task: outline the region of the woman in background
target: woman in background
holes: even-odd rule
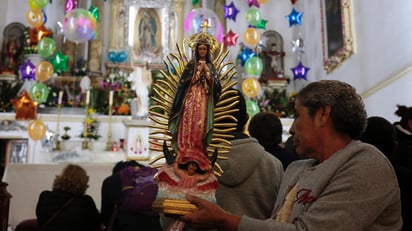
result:
[[[100,229],[101,221],[100,215],[91,196],[85,194],[88,184],[89,178],[85,170],[81,166],[70,164],[65,167],[60,175],[57,175],[53,183],[52,191],[44,191],[40,194],[36,209],[36,214],[39,225],[43,231],[74,231],[94,231]]]

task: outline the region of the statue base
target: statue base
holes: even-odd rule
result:
[[[186,200],[170,199],[157,199],[152,205],[153,210],[162,213],[170,215],[185,215],[189,213],[191,213],[197,210],[197,207]]]

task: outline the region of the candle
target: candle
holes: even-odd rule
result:
[[[111,90],[109,94],[109,106],[112,106],[113,104],[113,90]]]
[[[59,91],[58,100],[58,105],[61,105],[62,103],[63,91]]]
[[[89,105],[90,101],[90,92],[91,91],[87,90],[86,95],[86,105]]]

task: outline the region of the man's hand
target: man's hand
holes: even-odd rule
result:
[[[234,231],[236,230],[240,220],[240,217],[229,213],[225,211],[221,208],[215,204],[192,195],[188,194],[186,197],[187,200],[193,204],[194,204],[199,208],[195,212],[185,215],[179,218],[181,220],[185,222],[190,226],[198,230],[204,230],[217,229],[221,230]]]

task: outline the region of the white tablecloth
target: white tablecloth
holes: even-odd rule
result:
[[[45,190],[51,190],[55,176],[58,175],[67,164],[8,164],[5,173],[3,181],[9,184],[7,188],[8,192],[13,196],[10,200],[9,223],[13,228],[22,220],[36,217],[35,210],[40,193]],[[94,200],[98,209],[100,209],[101,199],[101,186],[104,178],[110,175],[115,163],[75,163],[85,168],[89,176],[89,187],[86,192],[86,194],[91,195]]]

